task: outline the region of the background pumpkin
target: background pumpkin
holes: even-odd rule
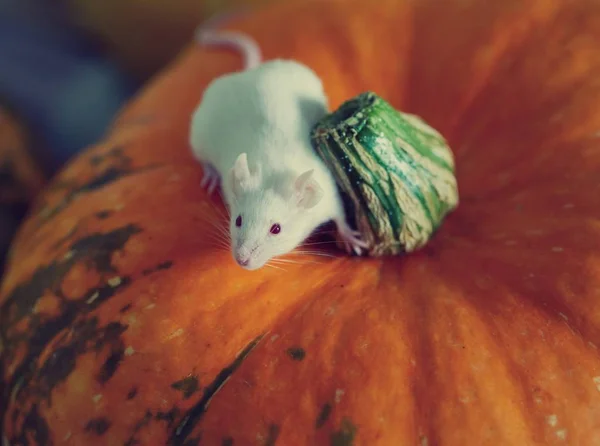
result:
[[[514,0],[494,3],[471,0],[380,1],[376,6],[353,0],[279,3],[239,23],[238,28],[256,36],[268,57],[295,57],[313,67],[323,78],[333,105],[370,88],[404,111],[419,114],[446,136],[455,149],[461,204],[425,250],[405,258],[356,260],[341,256],[315,264],[291,264],[285,273],[267,268],[254,272],[241,271],[213,241],[222,206],[206,197],[198,186],[201,176],[186,147],[188,119],[204,86],[215,76],[239,67],[239,58],[226,52],[191,48],[132,102],[107,138],[74,161],[49,187],[15,242],[11,267],[3,283],[1,309],[4,435],[14,443],[55,444],[232,444],[331,445],[598,444],[600,440],[600,263],[599,148],[600,8],[595,1]]]
[[[9,248],[12,237],[25,213],[30,202],[42,188],[46,179],[39,165],[35,162],[34,157],[30,150],[32,146],[28,130],[21,120],[7,107],[0,105],[0,275],[4,269],[5,256]]]
[[[180,0],[167,2],[160,0],[106,0],[101,2],[86,0],[66,0],[68,15],[76,25],[96,37],[109,51],[112,56],[133,75],[140,79],[146,79],[170,61],[177,53],[192,37],[195,29],[201,21],[225,11],[260,6],[276,0]]]

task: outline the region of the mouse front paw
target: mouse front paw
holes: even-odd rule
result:
[[[220,176],[218,172],[211,163],[202,163],[203,169],[203,176],[201,182],[201,187],[206,189],[210,196],[219,185],[220,181]]]
[[[336,220],[336,225],[340,236],[345,246],[346,250],[349,254],[354,253],[361,256],[363,249],[367,249],[369,245],[364,241],[360,239],[361,235],[359,231],[356,231],[349,227],[345,221]]]

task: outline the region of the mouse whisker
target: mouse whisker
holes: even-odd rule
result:
[[[213,224],[221,224],[224,222],[228,221],[228,218],[222,212],[222,211],[215,207],[214,210],[215,210],[215,214],[211,215],[212,219],[211,217],[210,219],[208,215],[205,216],[207,221]]]
[[[337,255],[333,255],[322,252],[309,250],[295,250],[290,253],[290,254],[301,255],[313,255],[317,256],[333,258],[337,258],[338,256]]]
[[[219,230],[215,233],[212,233],[213,236],[220,239],[221,240],[228,242],[230,241],[230,237],[229,234],[221,230]]]
[[[286,264],[293,264],[302,265],[310,263],[315,263],[313,262],[295,261],[295,260],[279,258],[277,259],[271,259],[271,262],[275,263]]]
[[[336,243],[335,239],[331,241],[312,242],[304,243],[300,246],[304,247],[309,246],[328,245],[332,245]]]
[[[228,252],[229,251],[229,247],[223,243],[217,242],[211,243],[211,245],[216,248],[220,251]]]
[[[203,221],[209,224],[213,228],[217,230],[220,235],[225,235],[229,238],[229,232],[226,228],[229,226],[228,220],[221,219],[217,217],[217,219],[210,217],[212,216],[205,215],[203,217]]]
[[[227,237],[228,239],[230,236],[229,231],[223,226],[223,222],[217,222],[211,221],[210,223],[217,232],[219,234]]]
[[[215,232],[207,232],[207,234],[214,238],[217,238],[221,240],[228,241],[229,241],[230,237],[229,232],[223,229],[224,228],[219,228],[215,227]]]
[[[220,247],[229,249],[230,244],[229,239],[220,234],[214,233],[208,233],[207,236],[208,239],[215,244]]]
[[[225,247],[229,246],[229,242],[228,240],[221,237],[213,237],[212,240],[213,241],[219,244],[220,246]]]
[[[225,222],[229,220],[229,216],[227,212],[219,206],[215,206],[215,210]]]
[[[224,239],[224,235],[219,231],[218,230],[216,231],[208,231],[204,232],[205,235],[210,238],[213,239],[223,240]]]
[[[269,262],[270,263],[266,263],[265,266],[269,267],[286,272],[288,271],[286,270],[285,269],[278,266],[276,266],[272,264]]]

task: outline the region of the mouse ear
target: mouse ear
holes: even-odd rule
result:
[[[234,164],[232,171],[234,177],[238,182],[242,183],[248,180],[251,176],[248,164],[247,153],[241,153],[237,158]]]
[[[298,176],[294,185],[298,208],[309,209],[315,206],[321,199],[323,195],[323,190],[313,175],[313,170],[311,169]]]
[[[242,192],[256,187],[260,179],[257,173],[251,174],[246,153],[241,153],[237,158],[233,166],[230,171],[230,176],[228,180],[230,182],[231,188],[235,196],[239,197]]]
[[[229,172],[229,178],[226,180],[230,182],[231,189],[235,197],[239,197],[243,189],[245,184],[247,184],[250,176],[248,165],[247,157],[246,153],[241,153],[237,158],[233,166]]]

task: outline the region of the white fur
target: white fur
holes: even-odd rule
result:
[[[311,69],[301,63],[290,60],[274,60],[262,63],[260,49],[255,41],[242,33],[217,31],[214,23],[224,20],[218,17],[202,25],[197,33],[197,41],[201,44],[230,46],[239,50],[244,57],[244,68],[242,72],[231,73],[214,80],[207,88],[191,119],[190,142],[194,155],[204,166],[203,184],[211,194],[219,182],[230,213],[231,248],[233,256],[241,266],[250,270],[260,268],[273,257],[290,252],[305,240],[317,226],[334,219],[347,250],[360,254],[362,248],[367,246],[347,224],[334,178],[311,147],[310,132],[315,123],[327,113],[328,103],[321,81]],[[274,235],[269,232],[273,224],[281,225],[281,233]],[[235,221],[239,215],[243,218],[242,226],[238,228]]]
[[[321,81],[311,69],[295,61],[273,60],[246,71],[228,74],[216,79],[207,87],[200,104],[192,116],[190,141],[195,157],[202,163],[212,165],[221,176],[221,188],[231,215],[231,238],[234,257],[248,260],[247,269],[258,269],[273,257],[287,253],[303,242],[316,227],[332,219],[344,220],[341,202],[333,177],[311,146],[310,132],[315,123],[327,113],[327,100]],[[281,226],[281,232],[274,236],[268,231],[275,222]],[[235,222],[238,215],[242,215],[242,228],[236,228]]]

